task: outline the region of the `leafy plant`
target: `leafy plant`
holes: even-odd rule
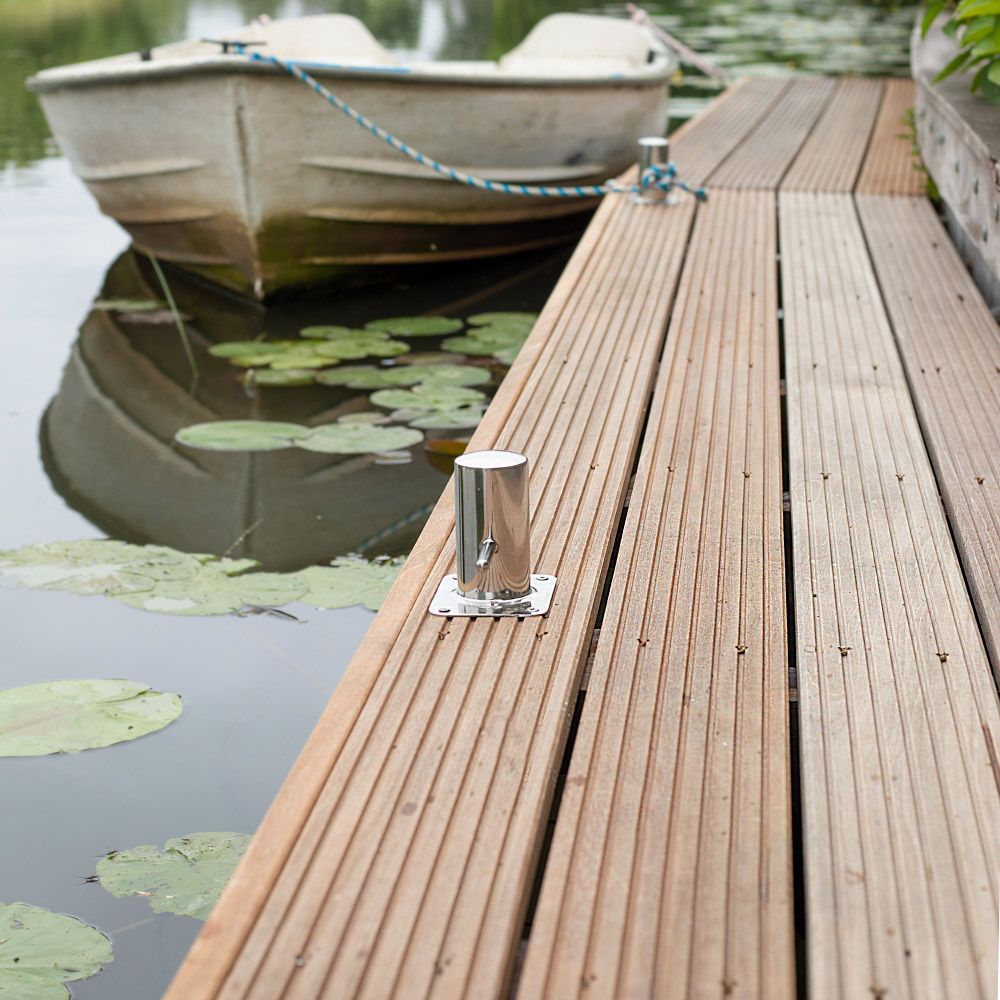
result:
[[[187,916],[202,920],[207,919],[250,841],[250,836],[241,833],[199,832],[168,840],[162,851],[155,845],[141,845],[124,851],[112,851],[97,864],[96,875],[102,887],[115,896],[123,897],[138,893],[147,898],[152,910]]]
[[[69,1000],[70,993],[65,984],[93,976],[114,959],[110,940],[95,928],[73,917],[19,902],[0,904],[0,996],[14,1000]]]
[[[958,53],[935,77],[934,82],[940,82],[955,73],[975,71],[970,88],[971,92],[978,92],[993,103],[1000,103],[1000,0],[961,0],[956,5],[948,0],[931,0],[926,7],[921,26],[921,32],[924,37],[939,16],[947,12],[949,17],[943,29],[946,34],[954,38],[958,47]]]

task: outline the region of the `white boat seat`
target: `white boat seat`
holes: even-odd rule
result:
[[[633,72],[647,64],[654,44],[648,31],[628,21],[589,15],[562,13],[548,16],[538,23],[522,42],[499,60],[500,70],[507,73],[527,73],[550,76],[590,73],[609,75]]]
[[[277,56],[282,59],[297,62],[321,64],[329,63],[364,66],[390,66],[398,64],[397,60],[378,42],[361,21],[349,15],[329,14],[275,20],[262,24],[252,24],[222,32],[218,38],[243,42],[265,42],[253,46],[253,51]],[[218,53],[218,46],[197,41],[170,46],[170,56],[186,58]]]

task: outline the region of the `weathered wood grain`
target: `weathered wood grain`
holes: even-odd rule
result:
[[[834,80],[824,78],[805,77],[790,80],[779,98],[755,127],[721,165],[709,175],[708,182],[711,187],[755,188],[772,190],[776,188],[817,122],[834,90]]]
[[[689,997],[726,994],[777,1000],[794,996],[785,599],[783,557],[775,199],[770,192],[716,192],[698,217],[678,293],[597,649],[518,995],[523,1000],[550,997]]]
[[[914,147],[915,141],[912,124],[907,122],[907,114],[913,110],[915,99],[915,89],[912,81],[903,79],[886,79],[884,83],[882,102],[856,190],[864,193],[906,195],[920,195],[925,193],[926,179],[919,166],[919,159]]]
[[[810,996],[816,1000],[838,1000],[843,997],[991,998],[997,985],[997,847],[1000,842],[1000,794],[989,751],[1000,738],[1000,707],[985,651],[852,199],[845,195],[782,193],[779,200],[786,366]]]
[[[781,182],[782,190],[801,190],[849,192],[853,190],[867,150],[881,101],[883,84],[877,79],[845,78],[837,81],[833,96]]]

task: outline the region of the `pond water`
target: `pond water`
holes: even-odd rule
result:
[[[412,447],[406,463],[289,451],[176,461],[173,432],[200,419],[237,418],[325,422],[371,408],[367,392],[327,387],[246,387],[234,365],[207,352],[218,341],[292,337],[311,324],[358,326],[380,317],[432,313],[464,317],[484,310],[539,310],[568,257],[567,249],[408,277],[365,290],[331,291],[263,310],[168,272],[169,286],[186,321],[199,372],[196,383],[174,324],[91,307],[94,299],[160,299],[163,290],[148,263],[129,252],[123,232],[100,214],[55,148],[24,78],[41,68],[224,30],[263,12],[275,17],[337,9],[361,17],[397,55],[470,59],[504,52],[546,13],[580,7],[561,0],[5,0],[0,6],[0,296],[5,364],[0,367],[0,435],[5,463],[0,509],[0,550],[45,541],[105,537],[257,559],[269,570],[288,571],[346,553],[405,555],[447,480],[447,460]],[[184,713],[176,723],[144,739],[71,755],[0,759],[0,793],[4,804],[0,896],[75,915],[111,935],[115,959],[99,976],[73,985],[74,996],[99,1000],[151,1000],[161,995],[201,924],[192,918],[154,913],[142,897],[117,898],[84,880],[104,853],[199,831],[253,831],[370,623],[371,611],[289,606],[298,621],[269,615],[189,617],[150,613],[105,598],[22,588],[0,578],[3,649],[0,688],[59,678],[125,677],[184,696]],[[665,27],[734,72],[905,73],[912,8],[823,1],[685,2],[647,5]],[[715,90],[704,78],[688,74],[675,89],[675,116],[692,114]],[[489,393],[505,369],[490,358],[471,358],[490,378]],[[435,351],[441,338],[419,338],[411,350]]]

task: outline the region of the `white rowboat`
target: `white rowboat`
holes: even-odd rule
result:
[[[469,259],[553,244],[575,235],[595,200],[514,197],[461,186],[404,157],[276,67],[203,41],[185,41],[148,51],[47,70],[31,78],[58,143],[101,207],[130,233],[138,249],[259,299],[285,288],[321,283],[358,268]],[[637,138],[665,132],[669,81],[677,60],[646,29],[625,20],[559,13],[541,20],[521,44],[497,61],[401,64],[352,16],[326,15],[274,21],[227,32],[226,40],[254,43],[253,51],[296,63],[344,100],[390,132],[443,163],[486,179],[530,184],[573,185],[600,183],[634,162]]]

